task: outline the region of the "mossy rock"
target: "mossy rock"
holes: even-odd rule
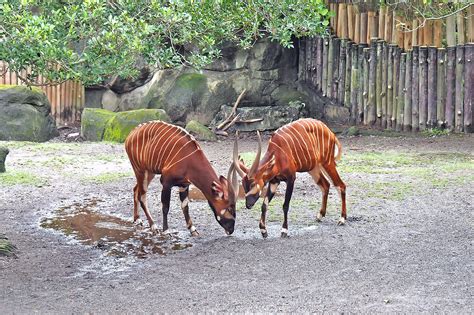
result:
[[[200,103],[200,100],[203,94],[208,90],[207,83],[207,77],[204,75],[196,73],[186,73],[178,76],[173,86],[167,94],[166,99],[165,110],[173,121],[180,120],[184,120],[187,114],[195,109],[194,106]]]
[[[59,135],[56,127],[55,122],[50,114],[51,108],[50,104],[44,92],[38,88],[30,88],[23,86],[1,85],[0,88],[0,140],[7,140],[43,142]]]
[[[215,134],[205,126],[202,124],[194,120],[190,120],[187,124],[185,128],[186,130],[195,136],[200,140],[209,141],[217,141],[217,138]]]
[[[85,140],[92,141],[101,141],[103,137],[105,128],[109,120],[111,120],[117,113],[103,109],[91,108],[85,108],[82,113],[81,120],[81,135]]]
[[[6,171],[5,168],[5,164],[6,156],[7,156],[9,152],[8,148],[4,147],[0,147],[0,173],[2,173]]]
[[[102,140],[107,141],[124,142],[129,133],[137,126],[142,123],[149,121],[158,120],[169,122],[169,118],[165,111],[161,109],[140,109],[129,111],[116,113],[106,124]]]

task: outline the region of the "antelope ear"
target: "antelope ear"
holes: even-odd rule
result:
[[[228,182],[226,178],[220,175],[219,180],[220,183],[217,183],[215,180],[212,184],[212,191],[215,196],[220,199],[228,199]]]

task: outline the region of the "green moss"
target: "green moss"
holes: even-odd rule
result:
[[[196,136],[197,136],[198,139],[208,141],[217,141],[217,138],[215,134],[205,126],[202,124],[194,120],[190,120],[187,124],[185,128],[188,131],[192,134]]]
[[[19,91],[29,90],[42,94],[44,94],[43,90],[41,88],[34,86],[27,87],[27,86],[18,85],[14,85],[0,84],[0,90],[11,89],[16,89]]]
[[[186,73],[188,74],[183,74],[178,77],[175,82],[175,86],[178,88],[183,89],[187,89],[195,91],[200,90],[206,87],[207,78],[205,75],[196,73]]]
[[[142,109],[136,110],[116,113],[114,117],[108,121],[104,131],[103,140],[107,141],[120,142],[124,142],[129,133],[137,126],[142,123],[155,120],[169,121],[169,117],[167,115],[163,110],[159,109]]]
[[[81,136],[90,141],[101,141],[103,137],[104,131],[107,124],[113,117],[115,117],[116,113],[104,109],[88,108],[84,108],[81,119]]]

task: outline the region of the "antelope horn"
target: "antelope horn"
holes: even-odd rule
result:
[[[240,168],[238,154],[238,130],[236,133],[235,143],[234,141],[233,159],[233,162],[234,168],[241,177],[242,178],[246,176],[246,173]]]
[[[230,184],[229,188],[229,192],[232,197],[231,199],[234,201],[237,201],[239,191],[239,187],[238,180],[235,167],[234,164],[231,164],[228,171],[227,178],[229,184]]]
[[[258,148],[256,156],[251,168],[249,172],[249,177],[257,172],[260,160],[261,152],[261,142],[262,142],[260,133],[257,129],[258,141]]]

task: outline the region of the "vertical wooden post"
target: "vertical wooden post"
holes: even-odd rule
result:
[[[403,31],[404,31],[404,42],[403,46],[405,50],[411,50],[412,48],[412,37],[410,33],[408,32],[411,28],[412,30],[411,22],[407,21],[406,24],[406,25]]]
[[[426,21],[425,27],[423,29],[423,41],[424,39],[423,45],[426,46],[432,46],[433,44],[433,22],[431,21]]]
[[[464,14],[462,11],[457,13],[457,32],[458,38],[457,43],[458,45],[467,43],[466,42],[466,38],[464,20]]]
[[[444,127],[445,115],[446,93],[446,67],[445,63],[446,59],[446,50],[443,48],[438,48],[438,58],[437,81],[437,89],[436,87],[437,93],[437,127],[440,128]]]
[[[384,41],[380,40],[376,42],[376,79],[375,81],[376,83],[375,89],[376,88],[375,94],[376,112],[376,122],[377,126],[382,126],[382,59],[383,57],[382,52],[383,46],[383,42]],[[375,45],[375,41],[373,44]]]
[[[364,44],[368,43],[367,38],[367,34],[368,34],[367,30],[368,24],[368,16],[366,12],[360,14],[360,43]]]
[[[306,62],[307,60],[305,55],[306,47],[305,48],[306,40],[305,38],[300,38],[298,41],[299,45],[298,56],[298,80],[301,81],[305,81],[306,79],[306,74],[305,76],[306,68]]]
[[[358,69],[359,76],[358,74],[359,80],[357,98],[357,123],[362,125],[364,117],[364,104],[366,95],[364,95],[365,91],[365,75],[366,69],[365,48],[368,46],[365,44],[359,44],[358,47]]]
[[[339,6],[339,10],[338,23],[340,26],[340,38],[345,39],[347,39],[348,35],[348,23],[347,4],[345,3],[340,3]]]
[[[324,39],[318,35],[317,40],[317,45],[316,49],[318,53],[317,52],[316,68],[317,76],[316,83],[317,89],[318,91],[322,91],[322,72],[323,64],[322,66],[323,54],[323,43]]]
[[[336,24],[337,16],[337,10],[336,4],[332,3],[330,3],[329,6],[330,11],[334,12],[334,16],[330,17],[330,27],[333,31],[334,32],[336,31],[336,27],[337,23]]]
[[[474,5],[472,5],[468,8],[467,31],[468,30],[467,38],[468,42],[469,43],[474,43]]]
[[[403,131],[404,115],[403,117],[404,112],[405,90],[406,68],[406,53],[402,53],[400,57],[400,66],[398,94],[398,100],[396,116],[396,131]]]
[[[333,75],[332,80],[332,89],[331,96],[333,99],[337,99],[338,94],[339,82],[339,69],[340,63],[339,63],[341,44],[341,40],[338,38],[333,38],[333,57],[334,59],[332,63],[332,71]]]
[[[393,14],[387,7],[385,18],[385,23],[384,30],[385,28],[384,38],[387,43],[391,43],[392,41],[393,20]]]
[[[437,109],[437,93],[436,89],[437,85],[437,47],[429,47],[428,52],[428,100],[427,121],[427,125],[430,129],[437,125],[436,119]]]
[[[419,130],[426,130],[427,118],[428,96],[428,65],[427,61],[428,55],[428,47],[424,46],[419,48],[419,71],[420,75],[419,84]]]
[[[391,128],[392,124],[391,118],[393,106],[393,100],[394,88],[393,84],[394,64],[394,51],[397,45],[391,44],[388,47],[388,53],[387,76],[387,113],[386,111],[387,118],[387,122],[386,124],[387,128]]]
[[[399,99],[400,92],[399,90],[404,88],[399,86],[400,70],[401,49],[400,49],[396,46],[394,49],[394,58],[393,81],[393,88],[394,86],[393,95],[393,105],[391,115],[391,125],[392,129],[395,129],[397,124],[397,109],[399,102],[398,97]]]
[[[360,17],[361,15],[360,13],[356,13],[355,15],[354,32],[353,39],[356,44],[360,44],[361,43],[360,38],[361,30],[360,32],[361,26],[361,21]]]
[[[382,47],[381,65],[382,69],[382,77],[381,81],[382,85],[381,90],[381,108],[382,114],[381,120],[381,125],[384,130],[387,126],[387,87],[388,75],[387,71],[388,63],[388,47],[386,43],[387,42],[383,42]]]
[[[327,62],[328,67],[327,76],[327,80],[326,93],[327,97],[331,98],[332,96],[332,87],[334,74],[333,70],[334,56],[334,38],[330,36],[329,40],[329,44]]]
[[[464,78],[465,82],[464,101],[464,132],[474,133],[474,127],[473,123],[474,117],[474,58],[474,43],[470,43],[465,46],[465,74]],[[474,10],[471,10],[471,13],[474,13]],[[471,8],[474,8],[472,5]]]
[[[345,82],[346,63],[347,53],[347,47],[348,41],[346,40],[341,40],[340,45],[339,62],[338,66],[339,66],[338,78],[337,81],[336,98],[339,104],[342,105],[344,104]]]
[[[455,131],[459,132],[463,132],[464,115],[463,117],[464,107],[463,103],[464,101],[463,90],[464,90],[463,86],[464,72],[463,73],[464,67],[464,46],[459,44],[456,48],[456,74],[455,97]]]
[[[353,42],[354,40],[354,5],[352,4],[348,4],[347,7],[347,16],[348,32],[348,36]]]
[[[412,29],[413,31],[411,32],[412,40],[412,46],[417,46],[419,45],[418,38],[418,33],[416,29],[417,29],[418,25],[418,20],[414,19],[412,23]]]
[[[370,49],[372,48],[364,48],[364,59],[363,73],[364,77],[363,94],[363,105],[364,103],[363,110],[363,119],[364,125],[367,125],[368,121],[368,113],[369,91],[369,78],[370,66],[369,62],[370,58]]]
[[[453,131],[455,126],[455,96],[456,64],[456,46],[451,46],[446,48],[447,54],[446,77],[446,98],[445,119],[445,123],[449,131]]]
[[[443,32],[442,31],[442,21],[440,20],[435,20],[433,26],[433,33],[434,31],[433,38],[433,45],[438,48],[442,47]]]
[[[328,95],[327,89],[328,73],[328,57],[330,38],[328,37],[323,37],[322,39],[323,43],[323,47],[322,66],[322,85],[321,83],[323,97]]]
[[[377,106],[376,101],[376,85],[377,63],[377,39],[373,38],[370,43],[369,72],[369,81],[367,111],[367,124],[371,125],[371,126],[375,125],[376,119],[376,110]]]
[[[343,103],[345,107],[351,108],[351,101],[350,103],[351,95],[351,81],[352,59],[352,54],[353,46],[354,46],[352,42],[348,42],[347,44],[346,55],[346,67],[344,77],[344,85],[343,83],[344,91],[344,96],[342,100]]]
[[[368,29],[367,40],[369,43],[372,38],[377,38],[378,34],[377,33],[377,28],[376,17],[375,12],[371,11],[369,11],[368,14]]]
[[[412,92],[412,120],[411,118],[412,131],[419,131],[419,46],[413,46],[412,51],[412,80],[411,84]]]
[[[403,131],[411,131],[412,119],[412,79],[413,75],[412,70],[413,70],[412,63],[412,52],[408,52],[406,58],[406,74],[404,82],[405,86],[404,90],[405,94],[404,105],[403,118],[403,122],[399,124],[403,124]]]
[[[385,18],[387,10],[387,7],[385,6],[380,6],[379,10],[378,23],[378,36],[380,39],[384,39],[385,33]]]
[[[447,45],[449,47],[451,47],[456,45],[456,17],[452,15],[450,16],[448,16],[446,20],[446,27]]]
[[[357,102],[359,87],[359,76],[360,70],[358,60],[358,48],[357,44],[352,46],[351,61],[351,79],[350,77],[351,85],[350,93],[351,115],[351,123],[356,125],[357,121]]]
[[[404,30],[404,24],[400,23],[397,27],[397,38],[396,40],[399,47],[404,50],[405,49],[406,49],[404,45],[405,41],[404,40],[405,35]]]

